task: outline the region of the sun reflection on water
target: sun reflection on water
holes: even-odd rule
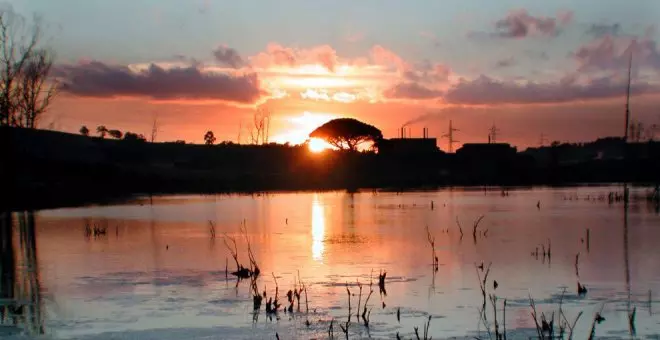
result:
[[[322,204],[319,199],[318,194],[315,194],[312,203],[312,224],[311,222],[312,230],[312,256],[315,261],[322,262],[323,258],[324,249],[325,223],[324,208]]]

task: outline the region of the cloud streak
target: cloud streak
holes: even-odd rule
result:
[[[606,35],[580,47],[574,52],[569,55],[579,63],[579,70],[584,72],[601,71],[619,71],[627,69],[631,53],[633,57],[633,65],[636,69],[643,68],[649,68],[660,73],[660,51],[655,41],[651,39],[647,38],[638,39],[633,37],[618,37]]]
[[[573,18],[573,12],[569,11],[560,12],[556,17],[533,16],[526,9],[517,9],[509,12],[506,17],[498,20],[494,23],[494,31],[485,33],[481,32],[474,32],[470,33],[470,37],[481,37],[481,36],[502,38],[507,39],[521,39],[534,36],[554,37],[558,36],[563,28],[572,22]]]
[[[54,73],[62,82],[62,90],[79,96],[98,97],[116,97],[120,96],[135,97],[146,97],[159,100],[193,99],[198,100],[219,100],[240,103],[252,103],[258,100],[264,94],[259,85],[259,80],[256,74],[235,75],[202,71],[198,66],[164,68],[155,64],[151,64],[144,70],[135,70],[127,66],[119,65],[110,65],[97,61],[93,61],[74,65],[58,65]]]
[[[579,83],[573,78],[565,78],[561,81],[553,82],[529,82],[522,83],[511,81],[501,81],[483,75],[473,80],[463,80],[447,91],[444,97],[445,102],[452,104],[477,105],[520,104],[537,104],[562,103],[587,100],[620,97],[625,93],[626,83],[612,77],[605,77],[597,78],[585,83]],[[632,86],[632,94],[657,93],[660,89],[656,86],[646,83],[637,83]]]
[[[407,99],[420,100],[431,99],[440,97],[443,93],[442,91],[429,88],[423,86],[417,83],[400,83],[388,89],[384,93],[384,97],[392,99]]]

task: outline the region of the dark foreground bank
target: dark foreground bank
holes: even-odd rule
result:
[[[3,208],[18,209],[65,206],[124,199],[135,194],[203,193],[249,192],[290,190],[314,190],[386,188],[396,190],[478,185],[568,185],[578,183],[633,182],[640,183],[657,183],[660,179],[660,154],[657,142],[627,147],[628,158],[604,158],[598,150],[580,153],[582,159],[568,158],[565,153],[576,154],[575,149],[557,147],[532,153],[528,152],[500,155],[487,150],[471,153],[446,154],[438,150],[434,152],[409,150],[397,153],[357,153],[330,151],[319,154],[310,153],[306,146],[221,144],[212,146],[175,143],[149,143],[138,140],[115,140],[49,131],[1,127],[0,131],[1,153],[0,177],[4,185],[1,201]]]

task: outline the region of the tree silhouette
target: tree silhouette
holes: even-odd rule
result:
[[[105,136],[108,132],[108,129],[103,125],[99,125],[96,130],[99,135],[101,138],[105,138]]]
[[[204,136],[204,140],[206,145],[212,145],[215,143],[216,139],[213,132],[209,130],[206,133]]]
[[[30,22],[10,8],[0,10],[0,125],[36,128],[39,119],[49,106],[56,93],[57,83],[49,78],[54,58],[51,50],[40,47],[40,43],[43,31],[38,21]]]
[[[106,132],[112,137],[117,139],[121,139],[123,134],[122,133],[120,130],[110,130]]]
[[[129,131],[127,131],[124,135],[123,139],[126,140],[132,141],[136,141],[145,142],[146,140],[145,136],[141,134],[134,133]]]
[[[84,124],[80,129],[79,131],[81,135],[88,136],[89,136],[90,131],[89,130]]]
[[[309,136],[313,138],[319,138],[340,149],[355,151],[360,144],[370,141],[377,145],[379,141],[383,138],[381,131],[375,127],[352,118],[340,118],[329,121],[316,129]]]

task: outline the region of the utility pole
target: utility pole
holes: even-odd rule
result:
[[[539,146],[544,146],[547,141],[547,139],[545,135],[546,134],[541,133],[539,140]]]
[[[497,141],[497,135],[500,130],[498,130],[494,123],[493,125],[490,129],[490,135],[489,141],[493,143],[496,143]]]
[[[454,144],[460,142],[456,140],[454,140],[454,132],[459,131],[459,130],[452,127],[452,122],[450,119],[449,124],[449,126],[448,133],[441,137],[448,138],[448,151],[449,153],[453,152],[453,146]]]

